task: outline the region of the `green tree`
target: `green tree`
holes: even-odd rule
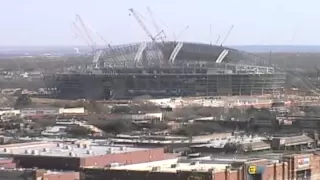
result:
[[[67,128],[66,132],[71,135],[80,136],[84,136],[92,134],[92,131],[84,127],[80,126],[72,126],[68,128]]]

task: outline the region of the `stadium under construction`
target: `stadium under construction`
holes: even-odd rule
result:
[[[93,61],[93,65],[89,67],[74,68],[46,76],[46,81],[49,86],[56,89],[56,97],[64,99],[115,99],[132,98],[137,96],[148,95],[152,97],[195,96],[230,96],[275,94],[279,94],[283,88],[285,81],[285,73],[276,71],[267,61],[258,58],[251,54],[221,46],[205,44],[184,42],[162,42],[160,43],[150,42],[141,43],[110,47],[106,49],[96,51]]]

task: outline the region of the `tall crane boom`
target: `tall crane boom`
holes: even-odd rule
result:
[[[221,47],[223,45],[229,36],[234,27],[234,25],[232,25],[228,31],[225,37],[221,43]]]
[[[138,13],[133,10],[135,9],[130,8],[129,10],[134,17],[141,27],[145,32],[151,39],[152,41],[156,41],[156,40],[152,35],[151,33],[147,28],[143,22],[140,18],[138,14],[136,14]]]
[[[81,15],[76,14],[76,19],[77,19],[84,30],[85,33],[88,39],[92,45],[93,50],[97,49],[96,48],[96,44],[93,40],[93,38],[92,38],[90,33],[87,28],[87,27],[80,16]]]
[[[90,40],[88,39],[89,38],[84,35],[83,34],[81,30],[73,20],[72,24],[73,22],[73,27],[74,27],[76,31],[78,31],[79,34],[77,35],[79,36],[83,38],[84,38],[85,41],[90,48],[92,45],[90,42]]]
[[[156,31],[156,33],[160,33],[161,31],[159,27],[155,21],[155,19],[152,11],[149,6],[148,8],[147,6],[147,10],[152,20],[153,26],[155,27]]]

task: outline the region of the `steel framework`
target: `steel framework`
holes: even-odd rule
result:
[[[82,72],[63,72],[48,76],[46,82],[58,90],[57,94],[59,98],[78,99],[82,98],[95,99],[101,99],[116,98],[114,99],[128,98],[141,95],[150,95],[155,97],[178,96],[194,96],[198,95],[209,96],[255,95],[270,94],[274,95],[280,93],[285,83],[285,74],[281,72],[276,72],[274,68],[266,66],[266,62],[251,55],[228,48],[217,46],[181,42],[181,43],[166,42],[159,47],[154,47],[154,43],[143,43],[131,44],[124,46],[119,46],[99,51],[99,53],[94,59],[94,63],[98,64],[96,69],[86,69]]]

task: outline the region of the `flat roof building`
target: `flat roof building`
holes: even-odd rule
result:
[[[82,167],[80,174],[80,180],[110,179],[125,180],[142,180],[140,179],[149,180],[222,180],[226,179],[233,180],[243,180],[248,179],[271,180],[298,179],[316,179],[320,177],[320,156],[316,154],[305,153],[297,154],[270,154],[257,157],[225,157],[221,156],[217,158],[207,157],[191,159],[173,159],[161,161],[128,165],[116,165],[104,168],[88,167]]]
[[[163,148],[139,148],[124,146],[113,146],[100,142],[99,143],[91,142],[58,143],[52,142],[39,142],[35,143],[25,143],[0,146],[0,157],[12,157],[17,164],[24,168],[34,168],[34,167],[46,169],[78,170],[80,166],[93,166],[104,167],[110,164],[115,163],[126,164],[139,163],[165,159],[166,155]]]

